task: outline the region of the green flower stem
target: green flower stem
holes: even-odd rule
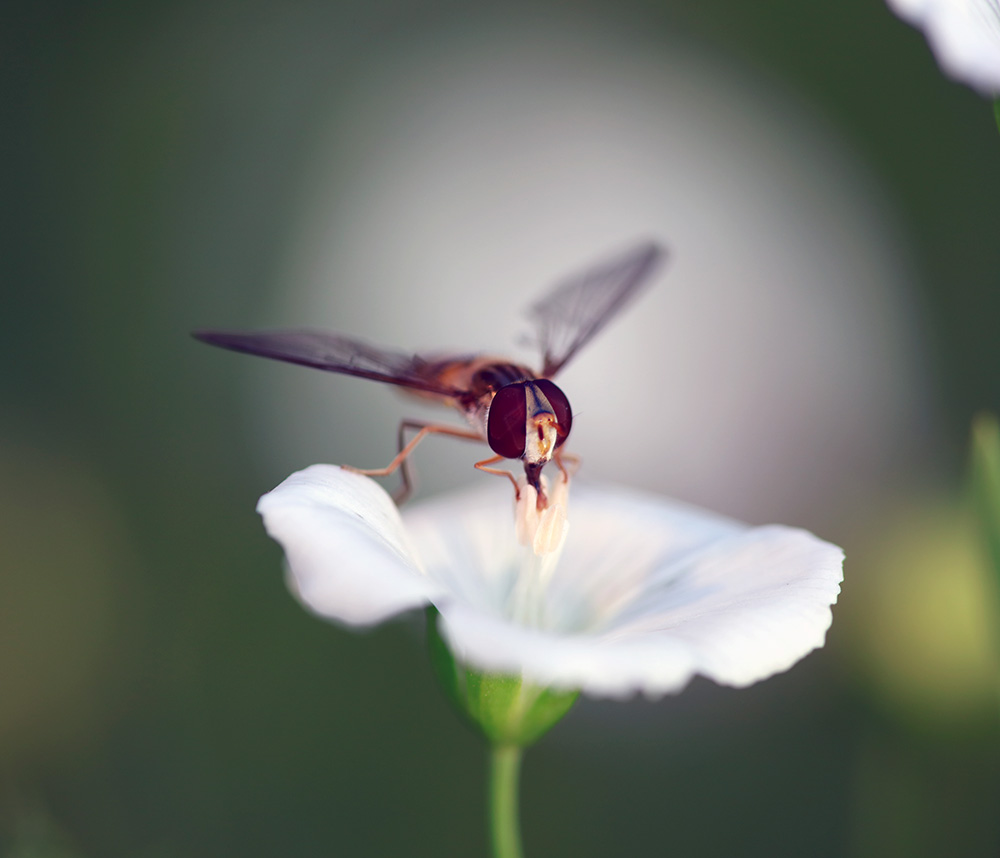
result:
[[[519,797],[519,774],[522,755],[522,749],[515,745],[493,745],[491,752],[489,783],[490,823],[494,858],[522,858],[518,807]]]
[[[985,546],[988,561],[992,570],[995,597],[1000,601],[1000,422],[992,413],[983,413],[976,416],[972,425],[971,457],[971,471],[974,507]]]
[[[1000,97],[994,101],[994,113],[998,128],[1000,131]]]

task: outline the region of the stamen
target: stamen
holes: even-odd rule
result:
[[[541,477],[542,497],[547,497],[547,503],[540,509],[538,505],[539,495],[535,488],[524,478],[519,479],[519,496],[515,505],[515,525],[518,542],[523,545],[531,547],[536,555],[549,554],[561,550],[568,531],[567,513],[568,499],[568,479],[558,479],[555,488],[549,493],[547,478]]]

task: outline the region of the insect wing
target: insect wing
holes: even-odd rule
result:
[[[543,354],[542,378],[552,376],[610,321],[651,280],[651,276],[666,255],[662,248],[652,242],[641,244],[624,254],[570,278],[556,287],[553,292],[529,308],[528,314],[537,323],[539,343]]]
[[[335,333],[298,329],[252,332],[204,330],[194,332],[195,339],[228,349],[312,367],[327,371],[351,375],[451,397],[460,396],[465,392],[437,381],[427,361],[417,356],[382,348]]]

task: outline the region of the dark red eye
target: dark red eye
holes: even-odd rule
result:
[[[572,412],[571,407],[566,396],[558,386],[548,379],[538,379],[533,382],[549,402],[552,408],[559,426],[558,437],[556,447],[560,446],[567,440],[572,424]]]
[[[487,421],[487,439],[490,446],[495,453],[506,458],[519,458],[525,453],[526,439],[526,396],[523,382],[503,386],[494,396],[490,405]]]

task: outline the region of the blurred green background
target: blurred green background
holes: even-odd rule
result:
[[[378,177],[383,165],[365,142],[390,135],[370,102],[382,67],[420,51],[450,81],[449,56],[504,55],[504,34],[533,33],[539,53],[556,33],[565,52],[581,36],[576,68],[587,68],[589,45],[609,33],[625,67],[633,39],[646,59],[689,57],[721,69],[704,92],[740,81],[815,120],[804,140],[828,138],[858,166],[906,272],[893,306],[918,343],[906,376],[920,392],[905,417],[910,451],[862,492],[833,496],[805,463],[779,475],[796,486],[758,505],[697,492],[653,468],[646,485],[754,518],[801,523],[847,549],[846,582],[827,646],[788,673],[741,692],[697,680],[679,697],[617,704],[585,700],[525,758],[522,820],[528,855],[996,856],[1000,851],[1000,740],[993,616],[962,494],[969,419],[980,408],[1000,409],[1000,140],[988,102],[941,76],[921,36],[876,2],[798,3],[791,0],[498,4],[306,1],[285,3],[5,3],[0,30],[4,139],[0,170],[2,274],[0,416],[0,855],[17,856],[485,855],[483,747],[446,708],[423,653],[422,617],[409,617],[361,635],[315,620],[297,606],[283,585],[280,556],[253,511],[256,498],[296,468],[320,459],[370,465],[387,456],[402,406],[372,384],[308,381],[335,408],[342,388],[393,410],[367,448],[335,431],[297,447],[295,430],[313,419],[255,391],[294,384],[297,367],[258,367],[191,341],[194,327],[305,324],[355,331],[342,317],[304,316],[301,299],[280,303],[303,221],[317,161],[338,121],[348,142],[325,153],[347,199],[395,198],[396,188],[351,181],[356,162]],[[335,299],[360,289],[460,312],[435,295],[431,267],[406,282],[326,283]],[[406,347],[435,342],[402,309],[387,334],[377,313],[367,317],[371,337]],[[436,258],[442,278],[486,268],[446,220],[439,228],[461,259]],[[358,252],[410,260],[412,236],[394,226]],[[644,216],[636,221],[683,257],[682,228]],[[521,235],[496,230],[491,260],[535,251]],[[350,409],[343,423],[369,435],[379,414]],[[830,437],[879,431],[860,412]],[[834,232],[816,240],[829,259],[851,255]],[[737,152],[751,143],[721,115],[715,123]],[[486,114],[517,97],[498,80]],[[841,454],[825,440],[813,452],[817,468]],[[589,260],[581,254],[544,268],[557,275]],[[420,102],[408,104],[417,122],[438,122]],[[679,266],[677,288],[705,286]],[[477,346],[471,332],[443,345]],[[601,233],[597,214],[584,235]]]

